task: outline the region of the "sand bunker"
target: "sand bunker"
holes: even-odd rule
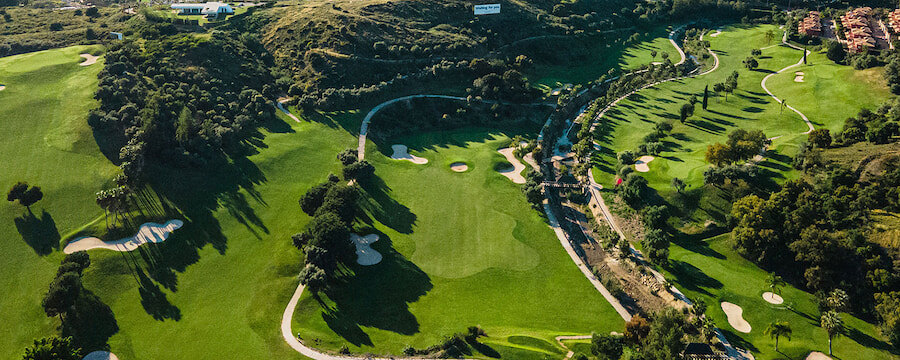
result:
[[[807,360],[831,360],[832,358],[823,353],[819,352],[812,352],[804,359]]]
[[[636,171],[641,172],[649,172],[650,170],[648,164],[648,163],[652,161],[656,158],[652,156],[642,156],[635,161],[635,167]]]
[[[525,169],[525,165],[518,160],[513,153],[515,149],[511,148],[504,148],[497,151],[505,156],[506,160],[512,164],[513,168],[509,169],[499,170],[500,173],[508,178],[517,184],[523,184],[526,182],[525,178],[520,173]]]
[[[6,86],[1,84],[0,85],[0,91],[1,91],[5,90]]]
[[[540,168],[533,156],[532,153],[529,153],[523,156],[523,160],[529,165],[536,171],[540,171]]]
[[[107,351],[95,351],[86,355],[82,360],[118,360],[117,356]]]
[[[83,66],[88,66],[96,63],[99,57],[100,56],[95,56],[90,54],[85,53],[79,55],[86,60],[82,62],[78,65]]]
[[[721,31],[719,30],[715,30],[717,31],[709,35],[711,37],[716,37],[721,34]]]
[[[391,156],[392,159],[399,160],[406,160],[412,162],[416,164],[425,164],[429,161],[427,159],[415,156],[408,153],[408,147],[400,144],[396,144],[392,146],[393,153]]]
[[[743,309],[739,306],[735,304],[727,302],[722,302],[721,305],[722,309],[727,316],[729,324],[736,330],[743,333],[748,333],[751,331],[751,327],[749,323],[742,318]]]
[[[804,77],[805,73],[803,72],[795,72],[795,76],[794,81],[797,82],[804,82]]]
[[[766,301],[772,304],[779,305],[777,304],[782,304],[784,301],[782,297],[777,294],[775,294],[771,292],[766,292],[762,294],[762,298]]]
[[[466,163],[462,162],[455,162],[450,165],[451,170],[455,171],[456,172],[463,172],[469,169]]]
[[[116,241],[107,242],[95,237],[84,237],[76,239],[68,244],[64,249],[64,253],[69,254],[79,251],[84,251],[99,248],[125,252],[134,250],[146,243],[157,243],[165,241],[171,232],[183,226],[183,222],[177,219],[168,221],[164,224],[160,224],[151,222],[145,223],[140,226],[135,236],[121,239]]]
[[[351,241],[356,245],[356,253],[358,257],[357,262],[358,264],[366,266],[374,265],[382,261],[382,255],[378,252],[370,247],[371,244],[379,240],[379,236],[376,234],[371,234],[363,236],[356,234],[351,234]]]

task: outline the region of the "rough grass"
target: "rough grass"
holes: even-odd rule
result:
[[[827,333],[818,326],[818,312],[813,295],[789,286],[780,291],[785,300],[784,305],[774,306],[762,299],[762,293],[769,290],[767,283],[768,274],[734,252],[729,233],[706,240],[677,240],[670,248],[671,267],[665,269],[665,276],[689,297],[703,299],[708,306],[707,315],[711,317],[733,344],[749,349],[757,359],[803,358],[811,351],[828,352]],[[882,341],[876,326],[846,314],[841,314],[848,330],[847,335],[834,339],[834,355],[840,358],[867,359],[891,359],[893,354],[888,349],[890,345]],[[743,317],[750,323],[752,330],[749,334],[740,333],[731,328],[719,304],[724,301],[734,303],[744,308]],[[773,321],[785,321],[790,322],[793,332],[790,342],[783,338],[779,343],[779,353],[774,352],[774,341],[764,334],[765,327]]]
[[[384,262],[371,267],[356,266],[346,288],[338,288],[323,297],[326,310],[310,295],[304,295],[294,316],[294,330],[307,340],[319,339],[321,348],[336,350],[346,344],[354,353],[399,354],[406,345],[422,348],[438,343],[443,336],[462,331],[468,326],[479,325],[489,334],[482,341],[504,357],[520,359],[541,359],[545,355],[557,356],[563,352],[552,338],[562,334],[621,331],[622,320],[576,268],[540,215],[527,204],[517,185],[492,169],[504,157],[495,151],[508,143],[510,137],[524,130],[469,129],[425,134],[393,139],[390,143],[407,144],[415,155],[427,158],[430,163],[423,165],[391,160],[370,143],[367,158],[376,165],[376,174],[384,181],[368,187],[368,194],[374,201],[368,210],[376,230],[384,236],[372,246],[386,256]],[[463,160],[470,168],[464,173],[453,172],[448,165]],[[493,351],[475,354],[483,358]]]

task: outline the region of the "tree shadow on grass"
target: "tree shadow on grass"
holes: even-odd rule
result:
[[[719,328],[719,329],[730,344],[736,347],[748,350],[752,352],[758,352],[759,350],[757,347],[737,334],[729,330],[723,328]]]
[[[359,202],[364,214],[360,214],[360,220],[367,224],[372,225],[373,219],[403,234],[411,234],[417,220],[417,216],[411,212],[408,207],[400,203],[391,196],[392,189],[378,175],[373,175],[364,182],[359,183],[362,190],[362,196]]]
[[[850,327],[846,332],[846,336],[864,347],[877,349],[883,351],[887,351],[894,355],[900,354],[900,350],[892,346],[886,342],[871,336],[862,332],[856,328]]]
[[[71,336],[74,343],[86,352],[108,349],[108,338],[120,331],[112,309],[97,296],[87,289],[83,289],[71,311],[67,315],[63,321],[61,329],[63,336]]]
[[[139,293],[141,297],[141,304],[147,313],[151,315],[156,320],[163,321],[167,319],[171,319],[177,321],[181,320],[181,312],[179,308],[171,303],[167,298],[166,294],[144,273],[143,269],[136,269],[139,280]]]
[[[27,213],[14,219],[15,226],[25,242],[39,255],[44,256],[49,254],[55,249],[59,250],[60,244],[60,235],[54,220],[52,216],[44,209],[39,217],[35,216],[30,210]]]
[[[702,293],[710,296],[714,296],[706,288],[719,289],[724,285],[719,281],[705,274],[702,270],[691,264],[680,260],[671,260],[668,265],[668,270],[677,277],[677,282],[683,286],[687,290]]]
[[[360,327],[372,327],[405,335],[411,335],[419,332],[420,325],[414,314],[409,311],[409,303],[415,302],[433,288],[431,280],[425,272],[393,249],[390,238],[386,234],[375,231],[379,234],[378,250],[383,256],[383,260],[379,263],[371,266],[351,265],[352,273],[336,280],[324,293],[334,302],[334,307],[324,309],[323,318],[333,331],[355,345],[371,345],[371,340]]]

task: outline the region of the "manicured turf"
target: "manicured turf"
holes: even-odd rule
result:
[[[751,350],[759,360],[788,358],[802,359],[811,351],[828,352],[827,336],[825,331],[818,326],[818,312],[813,295],[789,286],[780,291],[786,302],[780,306],[772,305],[762,299],[762,292],[769,291],[767,283],[768,274],[734,252],[729,233],[704,241],[678,241],[670,247],[671,271],[665,271],[666,277],[690,298],[702,298],[708,306],[707,313],[726,334],[732,343]],[[847,314],[841,314],[848,330],[847,336],[834,339],[834,355],[844,359],[891,359],[891,353],[885,350],[890,346],[882,341],[876,326],[855,318]],[[719,304],[724,301],[734,303],[744,308],[743,317],[750,323],[752,330],[747,335],[731,328]],[[765,326],[776,320],[790,322],[793,332],[790,342],[782,338],[779,343],[780,354],[774,352],[774,341],[764,334]]]
[[[116,168],[102,156],[85,121],[88,111],[97,104],[92,98],[97,82],[97,75],[103,65],[102,59],[95,65],[84,67],[77,65],[83,60],[77,54],[102,50],[98,47],[77,46],[66,48],[0,58],[0,84],[6,85],[6,89],[0,92],[0,170],[0,185],[4,192],[16,181],[25,181],[42,187],[45,199],[32,206],[33,216],[20,206],[4,201],[0,205],[0,249],[4,256],[0,270],[0,317],[7,326],[0,327],[0,358],[20,358],[25,346],[34,338],[54,333],[58,320],[47,318],[40,306],[41,299],[55,273],[62,255],[57,250],[61,236],[103,213],[94,203],[94,192],[112,177]]]
[[[662,26],[649,32],[649,39],[631,45],[611,44],[607,41],[596,41],[591,43],[595,46],[590,50],[591,54],[589,61],[563,65],[537,65],[528,75],[530,80],[536,85],[547,90],[556,88],[563,84],[581,84],[595,80],[606,73],[611,69],[622,70],[635,68],[655,61],[659,62],[663,61],[663,53],[667,53],[671,62],[677,62],[680,58],[677,52],[668,39],[668,30]],[[658,51],[655,58],[650,56],[653,50]]]
[[[879,67],[856,71],[853,67],[836,64],[826,58],[823,50],[807,56],[807,65],[801,65],[774,76],[767,81],[768,88],[777,96],[807,115],[817,128],[828,128],[833,135],[839,133],[846,118],[857,115],[859,109],[866,108],[875,111],[891,95],[885,81],[883,68]],[[803,72],[803,82],[795,82],[796,72]]]
[[[164,244],[143,248],[127,255],[103,250],[90,251],[93,264],[84,275],[84,286],[110,308],[98,304],[85,342],[94,344],[108,342],[112,351],[124,359],[170,359],[175,348],[180,358],[302,358],[284,344],[279,331],[280,315],[295,286],[300,253],[290,245],[289,236],[302,228],[308,218],[301,215],[296,201],[305,190],[339,168],[334,155],[357,141],[326,117],[318,117],[322,122],[297,124],[283,116],[285,121],[266,124],[265,145],[258,154],[216,174],[194,172],[184,169],[163,169],[150,181],[163,203],[187,223]],[[92,99],[103,62],[81,68],[79,54],[97,48],[75,47],[0,58],[0,82],[8,87],[0,93],[0,111],[3,115],[0,150],[0,184],[4,189],[20,179],[42,187],[45,199],[31,207],[37,219],[24,221],[25,209],[4,201],[0,208],[2,219],[0,248],[7,258],[0,267],[0,319],[19,325],[0,328],[0,358],[17,358],[34,338],[56,334],[59,320],[46,317],[39,305],[62,257],[57,244],[70,233],[95,220],[102,224],[102,210],[95,204],[94,193],[108,184],[118,169],[101,155],[86,120],[89,109],[97,105]]]
[[[370,267],[355,266],[356,275],[349,280],[346,289],[339,289],[325,302],[331,310],[327,311],[309,294],[304,295],[294,316],[294,330],[307,340],[319,339],[321,348],[335,350],[346,344],[354,353],[399,354],[406,345],[422,348],[438,343],[443,336],[463,331],[467,326],[480,325],[490,335],[483,341],[506,358],[541,359],[548,354],[556,358],[565,354],[552,338],[559,335],[622,331],[623,321],[577,269],[539,213],[528,205],[518,186],[495,171],[494,166],[505,159],[495,150],[507,144],[514,132],[485,129],[465,129],[453,131],[423,134],[393,139],[383,147],[396,143],[407,144],[415,155],[428,158],[429,164],[420,165],[390,159],[370,142],[367,155],[383,182],[367,186],[367,192],[374,201],[368,208],[376,228],[384,236],[372,247],[386,255],[383,263]],[[467,172],[454,173],[448,165],[462,160],[470,166]]]

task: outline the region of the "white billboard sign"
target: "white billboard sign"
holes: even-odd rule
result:
[[[501,4],[486,4],[482,5],[474,5],[474,15],[499,14],[501,5]]]

